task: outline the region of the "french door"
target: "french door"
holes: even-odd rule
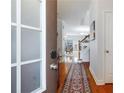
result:
[[[45,6],[46,1],[45,0],[39,1],[41,0],[11,0],[11,93],[40,93],[46,89],[46,46],[46,31],[45,24],[46,26],[45,19]]]

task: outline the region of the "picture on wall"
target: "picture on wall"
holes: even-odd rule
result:
[[[91,42],[93,40],[95,40],[95,20],[91,23],[90,28],[91,32],[90,33],[90,38]]]

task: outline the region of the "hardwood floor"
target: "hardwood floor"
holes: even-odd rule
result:
[[[113,93],[113,85],[112,84],[100,85],[101,86],[96,85],[96,84],[90,72],[89,67],[89,63],[84,63],[84,67],[86,71],[87,76],[88,78],[92,93]],[[70,67],[71,63],[59,63],[59,86],[57,90],[57,93],[61,93],[61,91],[62,91],[65,79]]]
[[[113,93],[113,85],[111,84],[101,85],[97,86],[99,85],[96,85],[95,81],[92,76],[89,69],[89,63],[84,63],[84,65],[86,72],[89,82],[92,92],[93,93]]]
[[[69,69],[71,65],[71,63],[59,63],[59,82],[58,86],[57,93],[61,93],[61,92],[63,88],[64,83],[67,75],[69,71]]]

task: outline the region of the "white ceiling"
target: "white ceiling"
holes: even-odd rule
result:
[[[89,8],[91,0],[58,0],[58,13],[57,11],[58,15],[58,18],[62,20],[67,24],[73,26],[79,26],[82,22],[83,24],[82,20],[83,21],[87,12],[87,11]]]

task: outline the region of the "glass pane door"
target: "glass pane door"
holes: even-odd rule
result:
[[[22,15],[21,21],[22,23],[21,24],[30,26],[38,28],[40,28],[40,0],[21,0],[21,17]]]
[[[16,8],[17,10],[16,5],[16,0],[11,0],[11,21],[14,23],[16,23]]]
[[[24,61],[31,60],[40,59],[40,51],[41,53],[40,48],[43,46],[40,46],[40,42],[41,42],[40,36],[41,34],[39,33],[43,33],[42,32],[29,29],[24,28],[20,29],[22,30],[21,37],[21,60]]]
[[[17,27],[13,26],[11,28],[11,44],[12,42],[11,47],[11,63],[16,63],[16,28]]]
[[[45,53],[44,49],[45,43],[43,43],[45,39],[45,32],[42,31],[45,31],[43,24],[44,23],[40,20],[43,19],[44,21],[43,15],[40,15],[44,13],[43,12],[41,9],[45,9],[44,3],[45,5],[45,0],[42,1],[42,4],[40,0],[11,0],[11,23],[11,65],[11,93],[36,93],[38,90],[38,93],[41,93],[44,87],[43,84],[45,84],[45,80],[44,82],[45,77],[45,73],[44,73],[46,69],[45,68]],[[44,54],[43,52],[44,50]]]
[[[16,67],[12,67],[11,70],[11,93],[16,93],[16,86],[17,82],[16,79],[17,81],[16,76],[17,71],[16,73]]]
[[[21,80],[22,78],[21,83],[21,92],[24,93],[28,93],[33,92],[31,91],[38,89],[36,88],[40,88],[40,62],[36,62],[31,64],[26,65],[22,65],[21,70]]]
[[[12,22],[11,29],[11,93],[17,93],[17,89],[16,91],[17,87],[17,63],[16,56],[17,58],[16,54],[17,50],[16,52],[17,49],[16,47],[18,46],[16,46],[17,42],[16,39],[17,41],[16,33],[17,35],[17,26],[15,25],[16,23],[16,0],[11,0],[11,24]]]
[[[41,33],[42,33],[40,27],[40,0],[21,0],[21,26],[22,24],[21,31],[21,64],[22,62],[21,71],[21,92],[25,93],[29,93],[39,88],[41,88],[40,81],[41,83],[41,76],[40,78],[41,68],[40,70],[41,66],[42,59],[41,52],[41,42],[42,38]]]

